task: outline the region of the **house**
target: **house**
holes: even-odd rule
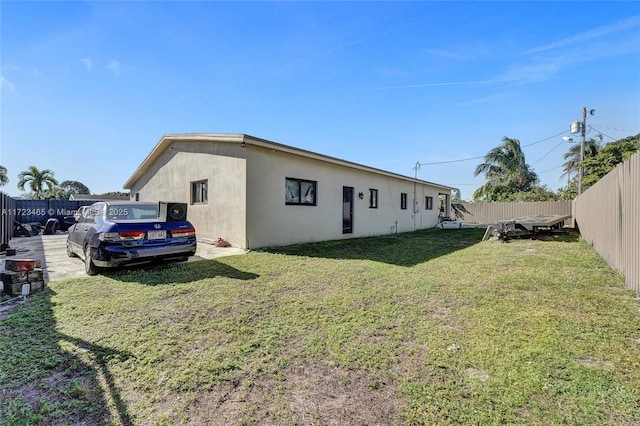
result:
[[[449,216],[451,187],[428,182],[243,134],[171,134],[162,137],[123,187],[131,192],[131,200],[181,202],[188,203],[188,218],[196,227],[199,239],[223,238],[236,247],[248,249],[270,246],[389,234],[433,227],[438,224],[439,216]]]
[[[93,201],[97,202],[100,201],[104,201],[129,200],[130,198],[129,196],[111,195],[104,195],[82,194],[71,194],[69,198],[70,201]]]

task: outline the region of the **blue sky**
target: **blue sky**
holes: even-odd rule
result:
[[[561,187],[562,155],[570,146],[560,138],[569,135],[570,122],[580,118],[583,106],[597,111],[587,118],[588,137],[603,133],[605,143],[640,132],[640,2],[206,2],[50,2],[1,1],[0,6],[1,32],[1,62],[0,163],[8,169],[10,182],[1,190],[17,196],[18,173],[32,165],[53,170],[57,179],[82,181],[95,193],[119,191],[164,133],[243,133],[413,177],[416,162],[421,163],[418,178],[460,188],[466,200],[485,180],[472,174],[480,160],[456,161],[483,156],[506,136],[520,140],[529,163],[549,188]]]

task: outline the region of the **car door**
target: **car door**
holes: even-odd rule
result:
[[[83,219],[83,213],[86,208],[85,206],[81,206],[73,215],[74,221],[72,225],[68,229],[68,239],[74,251],[77,251],[79,246],[78,233],[79,233],[80,225]]]
[[[86,206],[79,210],[79,215],[78,220],[69,231],[70,233],[70,239],[76,251],[81,252],[84,247],[84,243],[87,232],[91,229],[93,222],[94,211],[93,206]]]

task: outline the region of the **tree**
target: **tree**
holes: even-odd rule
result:
[[[524,191],[515,193],[511,195],[509,201],[520,202],[549,201],[557,201],[560,197],[551,189],[545,185],[536,185],[528,191]]]
[[[91,192],[87,186],[80,182],[76,181],[67,180],[60,183],[59,187],[60,191],[58,198],[68,200],[72,194],[91,194]]]
[[[539,179],[537,175],[526,162],[524,153],[521,148],[519,140],[504,136],[502,145],[492,149],[485,155],[484,162],[478,165],[474,172],[474,177],[484,172],[487,182],[477,190],[473,194],[474,201],[510,201],[514,193],[527,192],[536,186]]]
[[[569,149],[562,157],[567,161],[563,164],[564,170],[560,178],[561,179],[572,174],[578,174],[580,166],[580,151],[581,147],[580,143],[572,145]],[[584,159],[591,158],[597,155],[600,148],[600,144],[603,138],[602,135],[597,135],[598,140],[592,138],[585,141],[585,148]]]
[[[454,202],[460,202],[461,200],[461,192],[459,188],[453,188],[452,190],[452,194],[451,201]]]
[[[583,164],[585,171],[583,178],[583,185],[585,189],[592,185],[616,167],[616,165],[624,161],[629,158],[640,149],[640,133],[605,145],[599,150],[598,154],[590,158],[585,159]]]
[[[2,186],[6,185],[9,181],[8,177],[7,176],[7,170],[4,166],[0,165],[0,186]]]
[[[99,195],[106,196],[124,196],[129,197],[130,194],[127,192],[117,191],[113,191],[115,192],[107,192]]]
[[[579,177],[576,173],[576,175],[572,176],[568,182],[566,186],[559,188],[557,191],[558,200],[564,201],[568,201],[573,200],[578,196],[578,183]]]
[[[41,198],[44,194],[44,186],[46,185],[50,193],[53,192],[54,188],[58,185],[58,181],[54,177],[54,172],[48,169],[39,170],[34,166],[30,166],[28,170],[19,173],[19,181],[17,185],[19,189],[24,191],[27,184],[34,194],[36,198]]]

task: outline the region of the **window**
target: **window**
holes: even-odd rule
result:
[[[206,180],[191,182],[191,204],[206,204],[208,201],[208,181]]]
[[[425,209],[428,210],[433,210],[433,197],[429,196],[428,195],[425,199]]]
[[[316,192],[317,182],[315,181],[305,180],[293,178],[285,178],[285,205],[305,205],[316,206]]]
[[[402,210],[406,210],[407,208],[407,193],[401,193],[401,208]]]
[[[104,211],[104,204],[98,204],[89,206],[82,210],[82,217],[80,222],[91,223],[95,223],[96,216],[100,216]]]
[[[369,208],[378,208],[378,190],[376,189],[369,189]]]

